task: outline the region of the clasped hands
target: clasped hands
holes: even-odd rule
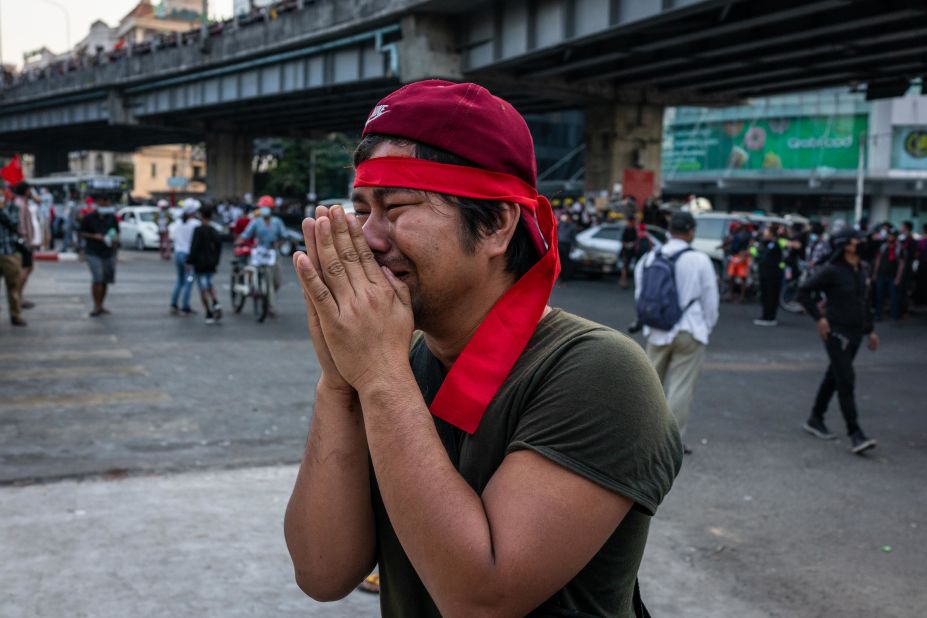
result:
[[[346,214],[339,205],[329,209],[319,206],[314,219],[308,217],[301,223],[307,252],[298,251],[293,254],[293,262],[305,296],[309,329],[322,370],[320,385],[347,393],[358,391],[393,374],[400,362],[408,362],[408,352],[414,326],[409,289],[387,269],[380,266],[364,237],[361,226],[353,214]]]

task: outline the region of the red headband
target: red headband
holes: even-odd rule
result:
[[[432,414],[471,434],[477,430],[485,410],[500,388],[531,338],[542,315],[560,268],[556,234],[556,222],[549,202],[527,183],[513,175],[464,166],[445,164],[405,157],[382,157],[365,161],[357,167],[354,187],[409,188],[470,198],[512,202],[522,206],[523,220],[541,257],[536,264],[499,299],[465,347],[450,371],[431,405]]]

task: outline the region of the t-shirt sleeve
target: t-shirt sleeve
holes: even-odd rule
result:
[[[530,449],[575,473],[634,501],[637,508],[652,516],[668,492],[681,466],[682,444],[675,421],[668,409],[659,379],[640,346],[617,332],[602,330],[580,336],[546,362],[547,368],[518,422],[507,452]]]

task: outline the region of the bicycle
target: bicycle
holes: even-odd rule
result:
[[[230,292],[232,306],[235,313],[240,313],[249,297],[253,300],[254,311],[259,323],[263,322],[269,314],[274,298],[273,271],[276,260],[276,251],[270,248],[257,247],[236,247],[232,266]]]
[[[780,308],[788,312],[797,314],[803,312],[803,307],[798,301],[798,294],[801,284],[809,278],[811,273],[804,260],[799,260],[797,271],[790,266],[787,266],[784,273],[784,279],[779,304]]]

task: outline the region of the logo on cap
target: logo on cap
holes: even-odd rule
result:
[[[388,104],[376,105],[365,123],[365,126],[371,122],[389,111],[388,108]]]

